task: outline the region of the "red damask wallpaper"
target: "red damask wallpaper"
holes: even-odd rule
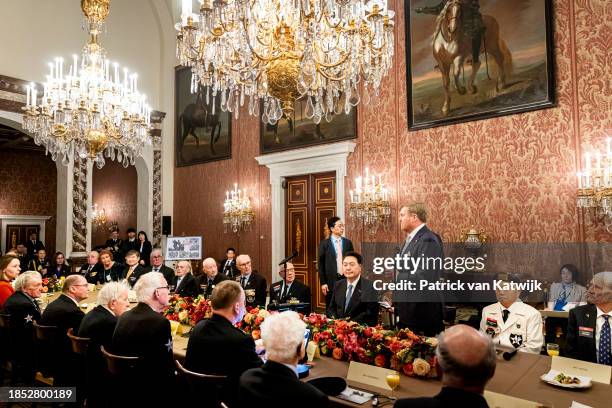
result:
[[[604,148],[606,136],[612,133],[612,98],[609,45],[612,40],[609,24],[612,14],[612,2],[601,0],[554,0],[554,44],[558,107],[550,109],[415,132],[407,131],[407,107],[404,9],[402,0],[389,0],[389,7],[396,12],[396,44],[395,67],[384,82],[379,103],[375,106],[359,106],[357,147],[350,157],[346,189],[354,188],[354,179],[369,167],[371,172],[380,173],[392,191],[392,205],[396,214],[400,205],[411,200],[423,200],[430,208],[430,226],[448,241],[456,239],[460,230],[473,224],[483,228],[494,242],[557,242],[612,241],[602,225],[580,215],[575,207],[576,172],[580,170],[580,158],[585,149]],[[232,244],[259,256],[255,263],[265,268],[270,258],[270,189],[266,168],[260,168],[253,158],[258,155],[258,121],[242,113],[239,122],[234,121],[233,160],[175,169],[174,233],[199,233],[204,235],[207,253],[219,257],[226,246]],[[237,237],[223,233],[220,214],[224,191],[235,181],[258,192],[256,231]],[[358,245],[362,240],[399,242],[402,237],[394,214],[391,230],[367,237],[360,227],[348,219],[347,233]]]
[[[57,170],[56,165],[49,156],[45,156],[42,152],[6,149],[0,151],[0,215],[42,215],[51,217],[46,223],[43,241],[47,249],[47,253],[49,257],[55,252],[56,234],[57,182]]]

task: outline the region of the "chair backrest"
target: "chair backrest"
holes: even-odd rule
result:
[[[108,370],[112,375],[121,376],[132,374],[136,371],[139,361],[139,357],[127,356],[121,356],[110,353],[105,350],[104,346],[101,346],[100,349],[106,361]]]
[[[221,390],[223,386],[227,381],[227,376],[221,375],[214,375],[198,373],[188,370],[177,360],[174,361],[178,370],[179,378],[183,378],[187,384],[191,393],[194,397],[198,396],[199,400],[206,406],[212,406],[219,407],[221,402]]]
[[[71,342],[72,350],[75,353],[81,355],[86,355],[88,351],[89,343],[91,339],[89,338],[79,337],[74,335],[73,328],[68,328],[67,335]]]
[[[50,342],[55,341],[58,335],[58,326],[48,326],[40,325],[34,320],[33,325],[35,329],[35,335],[37,340],[46,342]]]
[[[0,313],[0,329],[5,330],[9,330],[10,326],[10,314],[2,313]]]

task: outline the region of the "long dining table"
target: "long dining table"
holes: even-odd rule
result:
[[[580,390],[560,388],[548,384],[541,380],[541,376],[549,371],[551,366],[551,357],[547,356],[519,352],[509,362],[499,357],[494,377],[486,385],[486,390],[519,398],[539,403],[543,407],[565,408],[571,406],[573,401],[596,408],[610,406],[610,399],[612,395],[612,385],[594,382],[590,388]],[[400,384],[393,392],[393,396],[397,398],[404,398],[434,396],[440,391],[442,384],[438,379],[422,379],[400,375]],[[314,360],[308,377],[303,381],[323,377],[336,377],[347,378],[349,363],[344,361],[339,361],[326,357],[322,357]],[[191,326],[182,325],[180,332],[173,336],[173,349],[175,358],[180,361],[184,360],[188,342],[188,336]],[[84,311],[90,311],[95,305],[98,291],[91,291],[88,298],[81,302]],[[360,405],[331,396],[332,405],[340,407],[362,407],[367,405]],[[360,384],[358,388],[371,392],[384,394],[385,392]],[[50,302],[59,295],[55,293],[43,300],[43,305]]]

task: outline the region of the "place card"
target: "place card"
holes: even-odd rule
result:
[[[510,396],[485,390],[484,396],[490,408],[539,408],[544,406],[540,403],[539,403]]]
[[[347,377],[347,381],[349,385],[359,384],[362,385],[366,385],[387,391],[392,391],[392,390],[387,383],[386,378],[387,375],[396,373],[396,371],[380,367],[365,364],[353,361],[350,361]]]
[[[551,364],[551,369],[557,370],[567,375],[582,376],[590,377],[594,381],[610,385],[612,374],[612,366],[608,366],[574,359],[558,356],[553,356]]]

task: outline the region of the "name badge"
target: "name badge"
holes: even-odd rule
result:
[[[594,329],[590,327],[579,326],[578,333],[579,331],[579,336],[583,337],[592,338],[593,338],[594,334]]]

